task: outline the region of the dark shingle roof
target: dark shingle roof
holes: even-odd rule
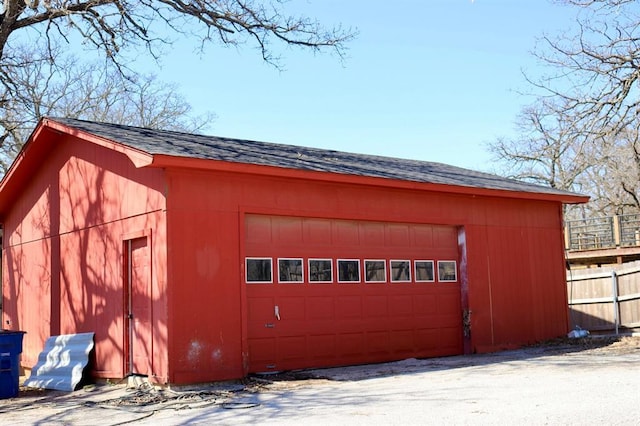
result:
[[[293,169],[317,171],[427,183],[544,194],[574,197],[580,195],[570,192],[551,188],[439,163],[353,153],[297,146],[183,133],[134,127],[122,125],[53,117],[51,120],[131,147],[148,153],[202,159],[280,167]]]

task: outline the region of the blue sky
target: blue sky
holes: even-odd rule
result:
[[[249,45],[238,48],[210,47],[202,54],[196,52],[197,44],[181,39],[162,60],[161,68],[152,68],[163,80],[178,83],[182,93],[196,112],[213,111],[219,116],[207,133],[224,136],[441,162],[478,170],[495,170],[485,144],[498,137],[514,135],[513,122],[520,108],[531,100],[518,92],[527,88],[521,71],[535,74],[540,71],[530,53],[538,36],[546,32],[553,34],[571,25],[575,11],[546,1],[500,0],[292,0],[287,5],[293,12],[315,17],[327,25],[340,24],[358,29],[360,35],[349,45],[348,56],[342,63],[336,56],[289,48],[275,48],[282,57],[284,72],[264,63],[259,52]]]

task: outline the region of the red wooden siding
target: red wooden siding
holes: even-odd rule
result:
[[[96,375],[102,377],[123,377],[125,371],[124,346],[125,342],[124,329],[125,314],[123,280],[123,236],[135,230],[154,233],[152,284],[154,319],[153,339],[159,349],[154,356],[154,373],[164,381],[167,375],[166,342],[166,308],[164,275],[166,271],[164,209],[161,172],[156,170],[137,170],[123,155],[101,147],[68,139],[52,142],[58,146],[26,184],[23,193],[4,220],[3,295],[5,303],[4,322],[9,321],[12,328],[26,330],[22,363],[26,366],[34,365],[45,339],[52,335],[81,332],[95,332]]]
[[[511,348],[565,334],[567,313],[565,305],[566,289],[560,288],[558,275],[564,272],[562,239],[557,230],[544,226],[523,227],[487,226],[470,226],[465,228],[468,256],[469,296],[472,324],[472,334],[475,351],[482,352]],[[537,213],[552,219],[553,209]],[[556,215],[560,217],[559,209]]]
[[[170,382],[175,383],[188,383],[232,379],[244,376],[242,348],[242,312],[239,280],[241,268],[237,203],[235,212],[225,197],[230,197],[216,180],[205,179],[199,183],[186,179],[174,179],[169,186],[168,234],[169,246],[168,282],[173,283],[169,288],[167,301],[170,311],[169,336]]]

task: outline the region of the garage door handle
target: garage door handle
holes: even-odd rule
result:
[[[274,310],[274,314],[277,319],[280,320],[280,315],[279,306],[277,305],[275,305]]]

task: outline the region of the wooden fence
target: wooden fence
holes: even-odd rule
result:
[[[640,328],[640,261],[603,268],[568,271],[567,277],[570,330],[577,326],[592,332],[613,332],[628,331],[635,328]]]

